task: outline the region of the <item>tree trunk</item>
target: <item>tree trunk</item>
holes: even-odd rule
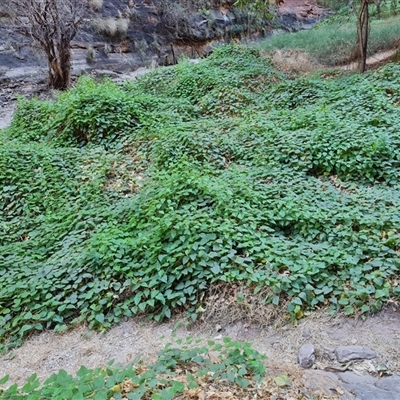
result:
[[[48,58],[49,72],[48,84],[49,88],[60,90],[66,90],[70,86],[70,82],[71,58],[71,52],[69,44],[61,42],[55,47],[47,54]]]
[[[361,73],[365,72],[366,68],[367,50],[368,45],[369,23],[369,4],[368,0],[361,0],[361,7],[359,12],[357,16],[358,24],[358,42],[360,54],[360,63],[359,72]]]

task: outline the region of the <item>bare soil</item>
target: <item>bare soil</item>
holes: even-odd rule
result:
[[[106,332],[95,332],[81,326],[64,333],[56,333],[49,331],[29,337],[21,347],[8,352],[0,358],[0,377],[9,374],[12,382],[22,383],[35,372],[42,381],[61,369],[73,374],[83,365],[89,368],[105,366],[111,359],[119,364],[126,365],[138,359],[151,362],[166,343],[190,336],[195,338],[221,340],[225,335],[233,339],[252,343],[253,347],[268,357],[268,369],[273,372],[279,365],[280,373],[285,370],[303,380],[303,370],[297,366],[297,356],[299,348],[305,343],[312,343],[316,350],[316,362],[313,368],[321,370],[341,371],[342,366],[331,360],[331,354],[338,345],[358,345],[368,347],[377,353],[377,359],[352,364],[349,368],[359,374],[375,373],[379,366],[383,365],[392,372],[400,372],[400,310],[393,305],[376,315],[372,315],[364,321],[341,316],[331,317],[322,311],[312,313],[295,325],[278,320],[264,327],[253,325],[247,325],[240,321],[223,326],[216,320],[187,327],[183,318],[159,324],[139,318],[128,319]]]
[[[372,68],[376,67],[382,64],[387,62],[394,57],[395,57],[398,52],[398,49],[393,49],[388,51],[380,52],[378,53],[368,57],[366,61],[367,65],[367,67]],[[341,69],[348,70],[355,70],[359,67],[359,63],[357,62],[352,62],[352,63],[340,67]]]

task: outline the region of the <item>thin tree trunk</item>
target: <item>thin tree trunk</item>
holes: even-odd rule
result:
[[[368,44],[369,22],[369,4],[368,0],[362,0],[361,7],[359,12],[357,16],[358,24],[358,42],[360,54],[360,63],[359,72],[361,73],[365,72],[366,68],[367,50]]]

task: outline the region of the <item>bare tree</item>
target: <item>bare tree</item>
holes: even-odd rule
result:
[[[12,5],[14,6],[18,17],[19,24],[22,28],[24,33],[31,36],[40,46],[45,51],[48,63],[48,84],[50,88],[62,90],[68,88],[70,84],[71,60],[71,42],[77,33],[83,16],[83,0],[11,0]]]
[[[354,1],[350,1],[350,2],[357,17],[357,42],[359,47],[360,57],[359,72],[361,73],[365,72],[366,68],[367,53],[369,36],[370,20],[370,11],[369,7],[373,2],[373,0],[358,0]]]

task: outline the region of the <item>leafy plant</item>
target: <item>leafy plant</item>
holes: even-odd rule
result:
[[[265,367],[264,363],[265,357],[251,347],[251,343],[245,343],[234,341],[227,337],[223,338],[223,343],[218,343],[212,340],[207,341],[207,344],[202,343],[200,339],[194,340],[189,336],[185,341],[181,340],[177,340],[176,344],[179,347],[173,347],[172,343],[168,344],[159,354],[158,362],[150,367],[160,373],[172,374],[178,368],[196,370],[199,377],[203,377],[206,374],[211,374],[213,380],[227,380],[242,387],[248,387],[251,383],[250,379],[255,383],[259,383],[265,375]]]
[[[274,293],[264,300],[275,305],[288,304],[287,315],[295,320],[314,307],[329,307],[332,312],[342,309],[348,314],[378,311],[390,297],[398,297],[400,194],[400,142],[398,137],[400,78],[399,65],[390,65],[366,75],[325,78],[322,74],[295,80],[285,79],[256,49],[230,45],[216,50],[213,55],[196,65],[185,61],[176,67],[157,70],[134,82],[120,86],[107,81],[98,84],[85,77],[74,88],[51,102],[22,100],[11,127],[1,132],[0,159],[0,333],[2,350],[19,344],[30,332],[45,329],[64,330],[85,320],[91,328],[106,329],[124,318],[144,312],[157,320],[170,317],[175,310],[184,310],[195,320],[204,306],[202,295],[211,284],[221,282],[247,283],[254,291],[270,286]]]
[[[262,381],[265,375],[264,356],[253,349],[249,343],[236,342],[226,338],[219,344],[213,341],[208,341],[206,345],[189,349],[194,342],[190,337],[184,342],[178,339],[177,344],[181,347],[173,347],[169,343],[159,354],[156,363],[146,366],[140,363],[126,367],[114,366],[111,361],[106,368],[89,369],[83,366],[79,370],[75,377],[62,370],[53,375],[42,384],[34,373],[20,389],[15,383],[6,389],[0,389],[0,394],[3,400],[35,399],[48,398],[57,399],[61,398],[84,399],[88,398],[101,399],[116,399],[120,398],[134,399],[151,398],[155,400],[161,400],[172,399],[177,395],[187,390],[199,387],[199,380],[204,378],[206,373],[211,381],[225,380],[241,387],[255,386]],[[9,375],[0,380],[0,387],[8,382]],[[218,354],[216,361],[209,358],[212,352]]]

